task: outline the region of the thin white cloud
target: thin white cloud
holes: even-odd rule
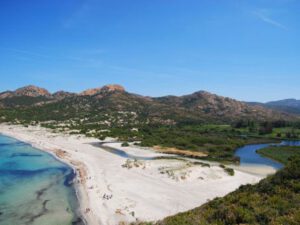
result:
[[[277,21],[272,18],[271,17],[271,11],[269,10],[257,10],[253,12],[254,15],[262,21],[276,27],[286,30],[288,30],[288,28],[284,25],[281,23]]]
[[[14,56],[18,59],[26,60],[29,61],[29,60],[33,61],[38,59],[39,60],[43,59],[43,61],[47,60],[47,61],[51,60],[60,61],[68,61],[77,63],[76,65],[87,67],[93,67],[98,66],[103,64],[102,60],[98,58],[90,57],[84,55],[78,56],[67,56],[69,55],[63,56],[59,56],[50,54],[46,54],[22,49],[6,48],[0,47],[0,49],[10,52],[14,53]]]
[[[21,55],[25,55],[29,57],[33,57],[46,58],[52,58],[48,55],[42,54],[36,52],[24,50],[22,49],[7,48],[3,48],[1,49],[6,50],[12,52],[17,53]]]

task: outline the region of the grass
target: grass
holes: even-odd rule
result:
[[[227,121],[227,124],[208,124],[194,120],[186,121],[178,120],[177,123],[169,125],[157,122],[147,123],[148,118],[147,114],[140,117],[136,118],[130,114],[119,113],[114,110],[107,109],[100,113],[93,111],[95,105],[89,105],[89,98],[80,98],[78,104],[72,105],[64,101],[59,104],[48,104],[41,108],[15,109],[6,109],[0,110],[0,122],[14,121],[17,123],[30,124],[34,121],[40,122],[43,127],[54,129],[62,129],[67,128],[73,133],[78,133],[103,140],[107,137],[111,137],[116,138],[123,142],[123,146],[127,146],[128,142],[138,142],[141,146],[150,147],[158,146],[162,149],[177,149],[177,155],[224,163],[239,163],[239,158],[235,156],[236,149],[247,144],[268,143],[272,143],[284,139],[288,136],[293,137],[300,137],[300,124],[284,123],[280,125],[286,127],[277,128],[275,122],[270,130],[264,129],[265,132],[260,132],[262,127],[270,127],[253,121],[245,121],[238,126],[232,121]],[[93,110],[85,112],[85,108]],[[96,102],[92,103],[97,105]]]
[[[299,128],[289,127],[284,127],[280,128],[273,128],[272,133],[265,135],[266,137],[275,138],[292,139],[298,139],[300,136],[300,130]],[[292,137],[295,136],[295,138]]]
[[[129,143],[127,142],[123,142],[121,146],[124,147],[129,147]]]
[[[200,159],[225,163],[238,163],[239,159],[234,156],[235,150],[240,147],[247,144],[264,143],[268,143],[275,142],[276,140],[262,136],[255,135],[248,133],[242,133],[239,129],[235,129],[229,125],[196,125],[175,126],[169,127],[164,126],[154,127],[144,127],[139,129],[141,141],[141,145],[148,147],[159,146],[162,148],[175,148],[179,150],[183,150],[181,155],[185,156],[183,151],[190,152],[200,153],[207,156],[195,157]]]
[[[266,157],[270,158],[281,163],[285,165],[293,158],[299,156],[300,158],[300,147],[294,146],[272,146],[262,149],[258,150],[257,152],[263,156]]]
[[[223,169],[224,169],[224,170],[228,175],[233,176],[234,176],[235,172],[234,173],[234,169],[226,167],[226,166],[222,164],[218,165]]]
[[[224,170],[228,175],[233,176],[234,176],[235,172],[234,173],[234,169],[230,168],[224,168]]]

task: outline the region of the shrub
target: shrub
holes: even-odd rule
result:
[[[129,143],[127,142],[123,142],[121,146],[124,147],[128,147],[129,145]]]
[[[235,172],[234,173],[234,169],[230,168],[224,168],[224,170],[228,175],[233,176],[234,176]]]

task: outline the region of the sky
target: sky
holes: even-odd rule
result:
[[[300,0],[63,0],[10,0],[0,2],[0,91],[11,90],[30,84],[46,88],[52,92],[59,90],[78,92],[88,88],[99,87],[108,84],[121,84],[130,92],[149,96],[180,95],[188,94],[199,90],[203,90],[244,101],[258,101],[263,102],[288,98],[300,98]]]

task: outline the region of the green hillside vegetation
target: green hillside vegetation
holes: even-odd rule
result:
[[[237,148],[246,144],[255,143],[272,142],[273,140],[267,138],[255,136],[241,135],[242,133],[237,129],[232,128],[230,125],[178,125],[180,126],[164,127],[159,126],[157,127],[145,127],[139,131],[143,134],[142,138],[141,145],[150,147],[154,146],[171,147],[182,150],[199,151],[207,154],[207,157],[201,159],[217,161],[237,162],[240,160],[234,156],[234,153]]]
[[[267,109],[260,106],[253,106],[228,98],[202,91],[180,97],[170,96],[156,98],[146,97],[126,92],[123,88],[109,86],[88,91],[91,95],[61,93],[57,95],[52,95],[43,89],[36,87],[28,86],[16,92],[0,93],[0,122],[9,122],[14,124],[37,125],[52,129],[56,132],[67,132],[73,134],[82,134],[103,140],[107,137],[114,137],[124,142],[136,142],[143,146],[158,146],[164,148],[176,148],[180,150],[185,150],[206,153],[205,160],[210,160],[226,162],[238,162],[238,158],[234,157],[235,149],[245,144],[269,142],[276,142],[283,138],[295,139],[300,137],[300,124],[297,117]],[[12,97],[7,97],[8,93]]]
[[[58,131],[64,131],[73,134],[82,134],[103,140],[107,137],[114,137],[124,142],[138,142],[142,146],[152,147],[155,146],[176,148],[180,150],[185,150],[205,153],[207,156],[201,159],[207,160],[238,163],[239,159],[234,156],[234,153],[237,148],[247,144],[276,142],[293,134],[293,138],[300,137],[299,124],[292,122],[284,122],[280,121],[268,122],[258,122],[249,120],[245,120],[224,124],[219,122],[218,124],[209,124],[199,120],[191,119],[178,119],[173,115],[173,119],[177,123],[164,124],[169,120],[162,116],[160,120],[154,118],[143,113],[133,113],[129,111],[120,111],[114,110],[111,106],[100,103],[90,97],[74,98],[71,97],[57,103],[51,103],[40,106],[35,106],[27,108],[7,108],[0,111],[0,121],[26,125],[33,124],[37,124]],[[280,135],[276,135],[280,131]]]
[[[255,185],[246,185],[242,186],[236,191],[222,198],[217,198],[202,206],[186,212],[169,217],[157,223],[156,225],[229,225],[242,224],[265,225],[269,224],[274,225],[296,225],[300,224],[300,158],[293,155],[285,168]]]
[[[284,164],[287,164],[291,158],[296,157],[300,157],[300,147],[294,146],[273,146],[258,150],[257,152],[265,157],[267,157]]]
[[[228,162],[238,162],[238,158],[234,157],[235,150],[239,147],[247,144],[264,143],[280,142],[282,139],[272,135],[273,129],[280,129],[284,130],[284,128],[272,128],[268,133],[264,123],[262,124],[256,124],[254,129],[249,125],[241,127],[234,124],[229,125],[205,124],[201,124],[194,122],[196,123],[179,123],[176,125],[168,126],[155,124],[144,126],[136,126],[139,128],[133,131],[131,127],[113,128],[106,132],[102,132],[100,135],[101,140],[107,136],[117,137],[124,141],[140,141],[140,145],[150,147],[156,146],[176,148],[182,150],[186,150],[206,153],[208,156],[201,159]],[[299,132],[299,129],[295,127],[294,130]],[[265,131],[262,135],[261,129]],[[277,123],[274,123],[272,126],[276,126]]]

